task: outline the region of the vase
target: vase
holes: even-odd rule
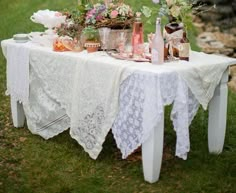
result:
[[[111,29],[109,37],[109,40],[107,44],[107,49],[110,50],[118,50],[119,48],[120,41],[121,37],[125,37],[126,41],[125,43],[130,42],[131,42],[131,39],[132,33],[131,29]]]
[[[65,48],[65,45],[63,43],[61,38],[60,37],[56,38],[53,42],[53,51],[59,52],[70,51],[66,46]]]
[[[109,36],[110,36],[111,28],[105,27],[100,27],[102,28],[98,28],[100,38],[101,44],[101,49],[104,50],[108,50]]]
[[[86,49],[88,53],[92,53],[98,51],[99,46],[100,48],[100,43],[99,42],[87,41],[86,41],[84,45],[84,46]]]

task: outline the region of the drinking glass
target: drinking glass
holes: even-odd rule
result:
[[[108,49],[109,36],[110,34],[111,28],[103,27],[98,29],[99,31],[99,32],[101,43],[101,48],[103,51]]]
[[[120,54],[123,54],[125,50],[125,45],[127,40],[126,33],[123,31],[121,31],[118,36],[118,45],[117,43],[118,47],[118,50]]]

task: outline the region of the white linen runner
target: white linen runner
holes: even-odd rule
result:
[[[37,133],[46,139],[50,138],[66,129],[67,125],[67,120],[71,120],[67,127],[70,127],[70,134],[89,154],[91,158],[96,159],[102,149],[103,142],[113,123],[118,110],[118,98],[120,85],[124,78],[128,76],[131,72],[123,73],[129,63],[126,61],[116,60],[112,58],[101,56],[101,53],[87,54],[86,52],[78,53],[73,53],[67,52],[61,53],[40,49],[31,50],[30,65],[31,63],[31,72],[36,74],[31,78],[33,82],[35,77],[42,86],[34,92],[34,98],[30,97],[31,100],[40,101],[42,107],[36,107],[32,108],[28,105],[25,109],[29,119],[27,122],[34,128],[30,129],[33,133]],[[53,120],[51,115],[54,113],[56,119],[60,118],[63,114],[63,108],[69,119],[62,120],[63,127],[58,127],[58,132],[55,131],[55,123],[48,127],[49,120]],[[44,122],[36,119],[47,115]],[[51,107],[45,113],[43,106]],[[36,109],[41,110],[43,114],[36,112]],[[51,98],[57,103],[52,104]],[[35,106],[32,102],[31,107]],[[103,59],[101,66],[101,58]],[[58,104],[58,107],[53,105]]]
[[[170,67],[174,69],[185,81],[188,86],[196,98],[206,111],[208,104],[213,96],[216,87],[219,83],[223,74],[230,64],[236,63],[235,59],[223,56],[214,55],[196,52],[192,51],[190,55],[190,62],[181,61],[178,66],[174,63],[169,63],[165,64],[166,68]]]
[[[19,101],[25,103],[28,101],[29,97],[29,53],[30,49],[27,47],[23,46],[20,44],[8,44],[7,47],[7,57],[6,55],[7,61],[7,91],[6,93],[11,95],[14,99]]]
[[[125,78],[123,72],[127,67],[127,63],[122,61],[111,62],[102,56],[98,57],[95,52],[94,55],[90,55],[89,59],[85,57],[81,59],[79,64],[76,69],[75,73],[74,86],[72,94],[73,97],[71,107],[71,123],[70,134],[72,138],[76,139],[86,152],[88,152],[91,158],[96,159],[102,149],[102,145],[108,132],[111,128],[116,116],[118,109],[118,100],[121,81]],[[102,65],[100,64],[102,59]],[[127,77],[129,75],[125,73]]]

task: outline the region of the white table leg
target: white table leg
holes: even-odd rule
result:
[[[13,122],[14,127],[23,127],[24,125],[25,120],[25,116],[23,108],[23,105],[21,104],[17,101],[11,97],[11,110]]]
[[[143,167],[144,179],[148,182],[153,183],[157,181],[158,181],[160,173],[162,161],[163,149],[164,129],[164,114],[161,119],[160,124],[157,125],[151,133],[150,136],[145,143],[142,144],[142,161]]]
[[[218,154],[222,152],[224,143],[226,127],[227,109],[228,85],[227,87],[228,77],[228,68],[224,73],[221,80],[220,84],[218,85],[216,89],[213,97],[209,104],[209,109],[208,130],[208,144],[209,152]]]

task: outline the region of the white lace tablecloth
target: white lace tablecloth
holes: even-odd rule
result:
[[[224,71],[230,63],[228,59],[223,57],[206,55],[202,53],[192,52],[190,62],[179,61],[157,66],[152,65],[148,63],[138,63],[114,59],[101,52],[90,54],[83,52],[79,53],[67,52],[54,52],[49,48],[43,48],[29,42],[21,46],[30,46],[29,58],[30,64],[30,75],[29,79],[30,85],[29,102],[24,104],[24,108],[27,120],[28,127],[31,132],[39,135],[46,139],[50,138],[57,135],[70,127],[70,135],[80,143],[93,159],[96,159],[102,149],[102,145],[109,130],[111,127],[115,138],[117,145],[121,150],[123,159],[131,153],[149,137],[150,132],[159,122],[160,118],[163,113],[163,106],[173,103],[171,118],[177,135],[176,148],[176,156],[186,159],[190,149],[189,132],[189,126],[199,106],[199,103],[206,107]],[[6,47],[13,40],[6,40],[2,42],[3,53],[6,53]],[[220,69],[216,66],[220,63]],[[212,72],[215,67],[216,70]]]
[[[119,112],[112,128],[112,131],[116,140],[117,145],[120,149],[122,153],[122,157],[125,158],[130,154],[148,138],[151,131],[156,125],[160,123],[160,119],[163,114],[163,106],[168,105],[173,103],[173,106],[171,114],[171,118],[177,135],[176,148],[176,156],[187,160],[187,153],[190,150],[189,133],[188,129],[191,122],[199,107],[199,103],[178,74],[171,71],[165,70],[165,71],[154,73],[139,71],[136,72],[126,79],[121,86],[120,93],[120,99]]]

